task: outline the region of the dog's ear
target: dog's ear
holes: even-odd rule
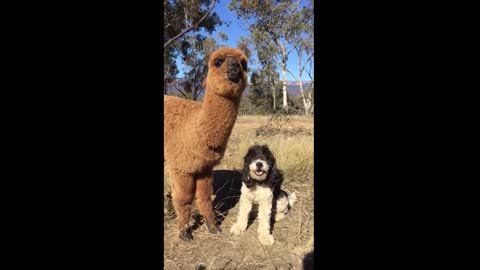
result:
[[[205,78],[202,83],[203,88],[206,90],[206,80],[207,82],[206,78]]]
[[[268,180],[268,185],[274,189],[274,193],[279,191],[280,188],[283,182],[283,173],[278,169],[277,168],[276,163],[275,161],[272,165],[272,168],[268,177],[267,182]]]
[[[277,177],[277,175],[279,172],[277,168],[276,161],[276,160],[273,156],[273,155],[269,157],[272,161],[271,170],[271,175],[269,175],[273,178],[272,179]]]
[[[245,183],[246,187],[249,188],[253,186],[254,184],[253,180],[250,179],[248,175],[248,171],[244,170],[242,176],[242,182]]]
[[[241,180],[242,178],[242,182],[249,188],[253,186],[254,184],[253,179],[252,181],[249,177],[249,156],[251,148],[250,147],[243,159],[244,163],[244,165]]]

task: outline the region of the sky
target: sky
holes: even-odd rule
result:
[[[221,44],[225,46],[233,47],[237,47],[237,41],[243,36],[248,38],[249,32],[242,27],[241,22],[234,13],[228,10],[228,6],[229,0],[218,0],[221,2],[216,2],[215,6],[213,11],[217,13],[222,21],[225,22],[222,26],[217,26],[215,31],[212,34],[216,41]],[[298,78],[298,58],[295,52],[292,52],[289,56],[287,66],[292,73]],[[178,76],[181,78],[183,75],[184,67],[179,58],[177,60],[177,67],[179,68],[179,72]],[[228,35],[228,41],[221,41],[218,36],[218,32],[222,32]],[[259,64],[255,62],[249,62],[249,70],[253,70],[259,68]],[[304,71],[302,75],[302,80],[307,81],[311,79]],[[294,77],[287,72],[286,76],[288,81],[295,81]],[[280,69],[276,69],[280,74],[280,79],[282,79]],[[255,56],[256,59],[256,51],[251,51]],[[226,22],[230,22],[230,25],[228,27]],[[304,57],[303,63],[306,59]],[[312,71],[313,73],[313,66]]]

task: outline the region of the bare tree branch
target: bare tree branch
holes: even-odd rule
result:
[[[176,86],[178,85],[174,85],[175,89],[180,93],[186,98],[188,98],[186,94],[181,90]]]
[[[170,46],[170,44],[182,36],[194,29],[198,27],[199,24],[203,22],[209,15],[213,9],[215,4],[215,1],[217,0],[212,0],[211,6],[210,7],[206,14],[196,23],[192,25],[168,41],[164,44],[164,49],[169,46]]]
[[[286,67],[286,71],[292,75],[292,76],[296,81],[300,82],[294,74],[287,68]]]

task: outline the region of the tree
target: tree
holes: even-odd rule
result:
[[[177,91],[186,99],[198,100],[205,90],[203,84],[203,78],[206,78],[208,71],[208,66],[207,62],[209,57],[220,45],[211,37],[206,38],[202,37],[196,37],[194,38],[187,38],[183,43],[181,52],[182,60],[185,65],[187,70],[184,75],[183,81],[179,84],[180,88],[176,86]]]
[[[289,42],[297,54],[298,64],[298,77],[295,76],[288,68],[286,69],[296,80],[299,86],[304,109],[306,115],[311,114],[312,100],[310,96],[305,94],[303,87],[302,75],[309,63],[310,63],[310,70],[313,62],[314,45],[313,42],[313,7],[304,6],[300,11],[292,15],[290,24],[291,26],[291,37]],[[306,56],[306,61],[302,61],[305,54]],[[312,80],[311,73],[309,74],[309,75]]]
[[[235,12],[238,18],[242,18],[251,34],[251,41],[257,46],[257,52],[264,52],[263,56],[259,55],[259,59],[271,56],[272,61],[281,69],[283,82],[282,90],[283,94],[283,108],[288,112],[287,94],[286,77],[288,56],[292,50],[290,43],[292,29],[294,28],[292,16],[298,12],[299,5],[302,0],[293,1],[289,0],[232,0],[229,5],[229,9]]]
[[[164,94],[168,94],[168,85],[169,85],[174,82],[178,73],[178,69],[176,63],[175,64],[176,53],[174,49],[173,51],[171,47],[170,48],[166,48],[164,51],[164,64],[163,68],[164,72]]]
[[[164,40],[168,40],[164,44],[164,49],[172,45],[177,40],[185,36],[191,31],[199,31],[203,28],[210,33],[212,31],[216,24],[222,24],[218,16],[215,12],[212,13],[216,0],[212,0],[207,10],[205,8],[209,1],[207,0],[164,0]]]
[[[202,30],[211,34],[218,25],[223,25],[217,13],[212,11],[215,4],[219,0],[164,0],[164,29],[163,33],[165,42],[164,45],[164,94],[167,94],[168,85],[176,83],[175,87],[180,86],[185,87],[182,95],[194,99],[198,98],[200,93],[198,93],[199,89],[198,82],[193,83],[177,80],[177,75],[179,71],[176,62],[179,56],[183,58],[181,59],[190,61],[190,65],[195,65],[194,59],[185,54],[198,52],[190,49],[201,47],[205,37],[201,32]],[[189,76],[193,76],[196,74],[203,74],[202,67],[193,70],[189,70]]]
[[[243,51],[248,59],[249,59],[249,62],[252,62],[251,55],[252,57],[252,54],[248,44],[250,44],[249,43],[248,39],[244,37],[240,37],[240,38],[237,42],[237,48]]]
[[[251,82],[249,94],[247,97],[250,101],[250,102],[255,108],[259,112],[267,112],[271,111],[271,105],[270,107],[271,100],[268,95],[269,91],[265,91],[265,77],[261,75],[256,71],[254,71],[251,76],[250,81]]]
[[[277,105],[277,89],[275,86],[278,80],[279,75],[276,71],[275,66],[273,59],[275,53],[275,49],[273,44],[269,40],[268,36],[261,32],[257,32],[252,34],[253,43],[256,49],[257,53],[257,57],[259,61],[262,68],[260,73],[262,78],[265,78],[266,82],[264,85],[264,89],[270,89],[271,93],[272,101],[272,111],[276,113]],[[281,99],[278,103],[282,103]]]

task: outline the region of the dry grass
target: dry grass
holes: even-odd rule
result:
[[[226,156],[219,165],[218,168],[227,169],[236,169],[240,170],[243,166],[243,155],[247,152],[248,148],[255,144],[267,144],[277,160],[277,165],[284,173],[285,183],[296,181],[304,182],[313,177],[313,136],[304,136],[286,137],[278,135],[269,137],[260,137],[250,136],[242,138],[235,147],[238,154]]]
[[[194,232],[194,239],[192,243],[186,244],[177,241],[176,237],[173,206],[169,197],[170,189],[167,176],[165,175],[164,187],[165,195],[164,207],[165,235],[165,251],[164,255],[165,269],[193,269],[201,264],[207,269],[303,269],[302,263],[313,251],[313,215],[313,118],[297,116],[282,117],[250,116],[239,116],[231,135],[224,158],[214,170],[240,170],[243,166],[243,157],[249,147],[255,143],[267,144],[276,157],[278,166],[284,173],[284,189],[297,192],[298,202],[284,220],[275,225],[273,234],[276,240],[275,244],[270,247],[261,246],[257,239],[255,221],[242,237],[234,237],[228,233],[229,227],[235,223],[238,206],[232,208],[221,225],[223,233],[219,235],[211,235],[201,228]]]

